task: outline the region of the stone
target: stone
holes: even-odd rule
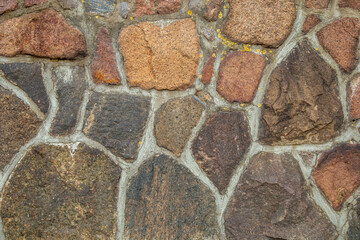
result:
[[[12,11],[16,9],[18,5],[18,4],[17,0],[0,0],[0,15],[8,11]]]
[[[68,24],[63,16],[59,13],[52,9],[47,9],[41,11],[23,15],[19,17],[6,20],[0,23],[0,55],[8,57],[12,57],[17,55],[24,54],[40,57],[44,57],[56,59],[73,59],[79,57],[84,57],[86,54],[86,42],[83,34],[76,28]]]
[[[280,0],[276,1],[270,0],[229,0],[230,10],[222,30],[226,36],[232,41],[258,45],[262,45],[270,47],[278,47],[283,43],[290,33],[296,17],[296,12],[294,0]]]
[[[357,50],[359,38],[360,28],[360,21],[356,18],[343,18],[335,21],[321,29],[317,34],[318,39],[323,48],[324,48],[339,65],[342,70],[349,73],[356,67],[357,63]]]
[[[223,0],[208,0],[210,1],[206,4],[206,8],[204,14],[204,18],[208,21],[216,21],[218,18],[219,13],[223,2],[221,1]]]
[[[301,41],[290,53],[273,71],[270,76],[270,82],[267,90],[262,108],[262,117],[260,125],[259,136],[260,141],[265,144],[276,145],[311,144],[322,143],[330,140],[338,135],[343,121],[343,115],[341,103],[339,99],[336,73],[319,55],[306,41]]]
[[[302,32],[305,33],[307,33],[314,27],[319,23],[322,21],[316,16],[314,15],[308,15],[306,18],[302,28]]]
[[[342,205],[360,185],[360,144],[342,144],[329,151],[322,154],[321,155],[312,174],[316,184],[322,191],[328,200],[332,202],[332,207],[337,211],[341,209]]]
[[[177,12],[180,8],[182,4],[182,0],[157,0],[159,1],[151,0],[136,0],[135,10],[133,16],[136,17],[140,17],[144,15],[166,14],[169,14]]]
[[[243,159],[251,143],[250,131],[246,115],[242,112],[217,112],[207,117],[206,121],[198,133],[192,144],[192,152],[195,159],[199,165],[209,178],[219,190],[222,195],[225,192],[234,171]]]
[[[198,99],[203,103],[214,103],[214,100],[210,93],[206,91],[196,91],[195,94]]]
[[[118,42],[122,53],[124,57],[124,65],[128,86],[139,87],[146,90],[154,88],[157,90],[180,90],[192,86],[196,78],[200,52],[199,41],[194,21],[188,18],[186,19],[178,20],[162,28],[150,22],[144,22],[137,25],[133,25],[123,28],[119,35]]]
[[[56,95],[58,102],[58,109],[55,117],[52,123],[51,128],[50,134],[56,136],[62,136],[71,134],[75,129],[77,121],[80,108],[84,97],[84,93],[87,86],[85,69],[82,67],[58,67],[52,72],[54,84],[56,89]]]
[[[360,11],[360,2],[357,0],[339,0],[339,7],[342,8],[352,8],[356,10]]]
[[[205,10],[205,1],[201,0],[189,0],[189,10],[193,12],[194,13],[200,13]]]
[[[208,28],[204,27],[203,29],[202,27],[201,33],[207,40],[211,42],[215,41],[215,36],[213,30],[212,30]]]
[[[359,119],[360,117],[360,74],[357,74],[351,81],[348,90],[348,94],[349,110],[350,118],[353,120]]]
[[[162,106],[156,113],[155,118],[155,134],[157,145],[165,148],[172,152],[177,156],[180,156],[189,139],[193,129],[198,123],[204,109],[203,105],[193,97],[187,97],[183,98],[175,99],[169,101]]]
[[[207,85],[210,84],[212,76],[213,76],[214,72],[214,65],[216,58],[216,53],[214,52],[212,52],[209,56],[203,67],[202,76],[201,81],[205,84]]]
[[[114,0],[88,0],[84,1],[85,10],[87,13],[99,15],[106,16],[112,13],[115,8],[116,1]]]
[[[62,8],[66,10],[70,10],[76,8],[78,4],[77,0],[58,0],[58,1]]]
[[[121,85],[121,78],[117,66],[115,52],[113,48],[111,43],[111,39],[106,29],[101,28],[98,34],[97,39],[97,43],[96,50],[91,66],[92,77],[94,82],[98,84],[102,84]]]
[[[237,185],[234,194],[225,211],[225,230],[227,239],[246,239],[250,240],[287,239],[326,239],[333,240],[337,238],[336,228],[331,223],[323,211],[307,197],[305,182],[298,165],[295,159],[286,154],[280,155],[272,153],[261,152],[253,157]]]
[[[41,5],[49,1],[47,0],[25,0],[24,5],[25,3],[25,7],[29,7],[37,5]]]
[[[219,72],[219,79],[217,82],[217,92],[222,96],[229,102],[235,102],[250,103],[254,97],[262,76],[263,71],[266,65],[266,60],[264,56],[260,55],[250,52],[239,52],[231,52],[226,55],[220,65]]]
[[[83,129],[85,135],[98,142],[116,155],[123,157],[129,161],[135,158],[139,147],[139,143],[142,139],[149,114],[150,103],[150,99],[146,97],[134,96],[126,94],[115,94],[109,93],[103,94],[94,92],[91,96],[86,108],[85,121]]]
[[[220,231],[218,226],[215,199],[210,190],[187,169],[166,155],[158,155],[153,157],[141,165],[138,172],[130,181],[126,195],[125,216],[125,226],[123,239],[211,239],[218,240]]]
[[[351,215],[349,226],[349,229],[347,234],[348,240],[356,240],[360,239],[360,199],[357,199],[357,204]]]
[[[309,8],[320,9],[327,8],[329,1],[330,0],[306,0],[305,3],[305,7]]]
[[[121,172],[120,168],[101,152],[81,143],[77,145],[69,146],[40,145],[32,147],[23,158],[12,174],[3,191],[0,211],[6,239],[115,239],[118,189]]]
[[[0,170],[2,170],[11,160],[14,155],[18,152],[21,147],[31,139],[36,136],[38,130],[42,122],[42,120],[37,117],[34,112],[31,111],[30,107],[23,102],[13,94],[11,92],[0,87],[0,134],[1,138],[0,143]]]
[[[6,64],[0,64],[0,69],[4,74],[6,79],[24,91],[39,108],[45,115],[48,111],[49,107],[49,102],[42,74],[42,64],[38,63],[10,63]]]
[[[130,10],[129,6],[127,2],[122,2],[120,5],[119,9],[119,13],[122,18],[126,19],[128,16]]]

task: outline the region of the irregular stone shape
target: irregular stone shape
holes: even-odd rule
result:
[[[76,28],[68,24],[63,16],[59,13],[52,9],[47,9],[42,11],[23,15],[19,17],[6,20],[0,23],[0,55],[11,57],[21,54],[27,54],[35,56],[42,57],[65,59],[73,59],[77,57],[82,57],[86,55],[86,42],[82,33]]]
[[[42,72],[42,65],[39,63],[30,64],[28,63],[9,63],[7,64],[0,64],[0,69],[4,74],[6,79],[23,90],[32,100],[36,104],[37,104],[40,110],[45,114],[48,112],[49,104],[48,96],[46,90],[43,79]]]
[[[216,55],[214,51],[213,53],[211,53],[203,68],[201,81],[205,84],[210,84],[212,76],[213,76],[214,70],[214,65],[216,57]]]
[[[85,11],[92,14],[102,15],[106,15],[111,14],[115,7],[115,0],[86,0],[85,2],[84,0]]]
[[[95,55],[91,65],[91,69],[93,81],[98,84],[106,84],[121,85],[121,78],[117,68],[117,65],[115,53],[111,43],[111,39],[107,31],[103,28],[101,28],[98,34],[97,39],[97,43]]]
[[[349,229],[347,234],[348,240],[356,240],[360,239],[360,199],[358,199],[357,202],[358,202],[352,214],[349,225]]]
[[[24,104],[24,103],[9,91],[4,89],[0,86],[0,134],[1,138],[0,143],[0,170],[2,170],[10,161],[13,156],[18,152],[21,147],[36,135],[39,128],[42,122],[31,110],[29,106]]]
[[[163,28],[146,21],[137,25],[132,25],[123,29],[119,35],[118,42],[122,53],[124,57],[124,64],[127,81],[130,86],[137,86],[144,89],[149,89],[154,88],[158,90],[173,90],[184,89],[192,86],[196,77],[199,60],[199,41],[195,24],[190,18],[179,20]]]
[[[122,2],[120,5],[119,9],[119,13],[122,18],[126,19],[128,16],[130,9],[130,8],[127,2]]]
[[[11,11],[15,10],[16,9],[18,4],[17,0],[0,0],[0,15],[4,13],[4,12]]]
[[[58,0],[58,1],[62,8],[67,10],[74,9],[76,6],[77,8],[78,3],[77,0]]]
[[[305,7],[310,8],[319,9],[326,8],[328,6],[329,0],[306,0],[305,3]]]
[[[288,57],[272,72],[262,111],[262,118],[260,127],[259,137],[262,143],[276,145],[299,144],[321,143],[329,140],[339,134],[343,119],[343,114],[341,104],[338,95],[337,77],[335,71],[320,57],[316,51],[312,49],[306,41],[303,41],[291,51]]]
[[[58,110],[51,126],[51,135],[67,135],[72,133],[75,127],[77,121],[80,108],[84,96],[84,92],[87,86],[85,78],[85,69],[81,67],[73,67],[69,68],[65,67],[57,67],[53,72],[53,79],[55,83],[56,89],[56,93],[58,101]]]
[[[280,155],[262,152],[253,157],[237,186],[234,195],[230,201],[225,212],[225,230],[227,239],[239,239],[258,240],[281,239],[336,239],[337,235],[336,229],[330,222],[324,212],[308,199],[304,180],[296,160],[289,155]]]
[[[307,16],[303,25],[302,32],[307,33],[314,27],[319,23],[322,21],[316,16],[314,15],[310,15],[308,16]]]
[[[250,52],[231,52],[226,55],[220,65],[219,72],[219,79],[217,82],[217,90],[220,95],[224,97],[227,101],[232,102],[239,102],[248,103],[252,101],[255,95],[256,89],[257,89],[262,76],[263,71],[266,65],[266,60],[264,56],[260,55]]]
[[[206,4],[206,8],[204,14],[204,18],[208,21],[216,21],[218,18],[219,13],[221,8],[222,2],[222,0],[208,0],[210,1]]]
[[[47,0],[25,0],[25,7],[30,7],[36,5],[41,5],[49,1]]]
[[[340,210],[342,205],[345,201],[360,185],[360,144],[344,144],[334,148],[330,151],[322,154],[319,159],[316,167],[312,174],[315,182],[323,192],[327,199],[331,201],[332,205],[335,210]]]
[[[339,7],[344,8],[352,8],[356,10],[360,11],[360,1],[358,0],[339,0]]]
[[[2,193],[1,213],[6,239],[115,239],[116,223],[118,187],[121,171],[119,167],[100,151],[89,147],[81,143],[74,151],[67,146],[38,145],[30,149],[12,174]]]
[[[282,44],[291,32],[296,16],[295,4],[293,0],[280,0],[276,1],[270,0],[229,0],[230,10],[223,28],[223,32],[230,40],[252,44],[258,44],[276,48]]]
[[[355,76],[350,83],[350,85],[348,91],[349,110],[350,116],[352,120],[355,120],[360,118],[360,76],[359,74]]]
[[[213,42],[215,40],[215,36],[213,30],[212,30],[208,28],[204,27],[205,28],[202,28],[201,32],[202,34],[208,41]]]
[[[184,167],[178,164],[172,159],[164,155],[154,157],[143,164],[140,168],[138,173],[130,181],[126,196],[124,239],[219,239],[219,231],[217,219],[215,199],[210,191],[201,181],[194,177],[190,171]]]
[[[220,193],[224,193],[230,180],[234,170],[242,160],[251,142],[250,132],[247,119],[245,114],[241,112],[218,112],[209,116],[196,137],[192,145],[192,151],[195,159],[199,165],[218,189],[219,189]]]
[[[357,63],[357,49],[359,37],[360,29],[360,24],[358,19],[354,18],[344,18],[335,21],[321,29],[317,34],[319,41],[322,46],[331,56],[339,65],[342,70],[349,73],[356,67]]]
[[[159,1],[153,0],[136,0],[135,11],[133,15],[135,16],[133,17],[140,17],[144,15],[166,14],[169,14],[177,12],[180,8],[182,4],[182,0],[157,0]]]
[[[135,96],[124,94],[109,94],[93,93],[86,108],[85,122],[83,132],[88,136],[101,144],[115,154],[123,157],[127,159],[134,159],[137,153],[139,142],[141,141],[148,118],[150,105],[150,99],[145,97]]]
[[[189,139],[193,129],[199,121],[201,116],[204,109],[203,105],[192,97],[185,97],[187,98],[174,99],[169,101],[162,106],[157,112],[155,118],[155,135],[157,144],[161,147],[163,147],[173,152],[175,155],[180,156]]]

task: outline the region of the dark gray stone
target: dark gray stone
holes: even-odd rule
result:
[[[84,3],[86,12],[95,14],[100,15],[104,15],[111,14],[115,7],[114,4],[115,4],[115,0],[86,0]]]
[[[350,224],[349,229],[347,234],[348,238],[348,240],[359,240],[360,238],[360,199],[357,199],[358,202],[357,205],[352,213],[350,220]]]
[[[130,10],[129,6],[127,2],[122,2],[120,5],[119,9],[119,13],[122,18],[126,19],[128,16],[128,14]]]

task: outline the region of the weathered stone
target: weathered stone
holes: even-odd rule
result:
[[[140,168],[138,173],[130,181],[126,196],[124,239],[219,239],[219,230],[217,222],[215,198],[212,195],[211,191],[199,180],[195,178],[189,170],[178,164],[172,159],[164,155],[154,157],[143,164]]]
[[[337,235],[335,227],[330,223],[325,213],[309,200],[305,191],[305,187],[304,180],[296,160],[289,155],[280,155],[262,152],[253,157],[237,186],[234,195],[227,207],[225,214],[225,228],[227,239],[239,239],[258,240],[281,239],[336,239]]]
[[[59,13],[52,9],[47,9],[42,11],[23,15],[19,17],[6,20],[0,23],[0,55],[11,57],[21,54],[27,54],[42,57],[66,59],[71,59],[85,56],[86,52],[86,42],[82,33],[76,28],[68,24],[63,16]]]
[[[121,78],[117,68],[117,65],[115,53],[111,43],[111,39],[107,31],[103,28],[101,28],[98,34],[97,39],[97,43],[95,55],[91,65],[91,69],[93,81],[98,84],[106,84],[121,85]]]
[[[19,99],[9,91],[4,89],[0,86],[0,137],[1,135],[0,144],[0,171],[9,163],[11,159],[18,151],[22,146],[35,136],[40,126],[42,121],[31,111],[30,107],[26,105]]]
[[[137,153],[138,147],[143,135],[146,123],[148,118],[150,105],[150,99],[145,97],[135,96],[124,94],[109,94],[93,93],[86,108],[85,122],[83,132],[92,139],[100,143],[115,154],[123,157],[127,159],[134,159]]]
[[[339,7],[344,8],[352,8],[356,10],[360,11],[360,1],[358,0],[339,0]]]
[[[215,40],[215,36],[213,30],[212,30],[208,28],[204,27],[205,28],[202,28],[201,32],[202,34],[208,41],[213,42]]]
[[[359,37],[360,29],[360,21],[356,18],[344,18],[335,21],[321,29],[317,34],[319,41],[322,46],[331,56],[339,65],[342,70],[349,73],[356,67],[357,63],[357,49]]]
[[[350,83],[350,85],[348,91],[349,110],[350,116],[352,120],[359,119],[360,117],[360,76],[359,74],[355,76]]]
[[[111,14],[115,7],[115,0],[88,0],[84,1],[84,4],[86,12],[93,14],[102,15],[106,15]]]
[[[360,239],[360,199],[357,199],[357,205],[354,210],[351,216],[349,226],[350,224],[349,229],[347,234],[348,240],[356,240]]]
[[[48,96],[45,87],[43,80],[42,71],[42,65],[38,63],[31,64],[27,63],[10,63],[8,64],[0,64],[0,69],[4,74],[6,79],[23,90],[32,100],[36,104],[37,104],[40,110],[45,114],[48,112],[49,104]]]
[[[159,1],[153,0],[136,0],[135,11],[133,15],[135,16],[133,17],[140,17],[144,15],[166,14],[169,14],[177,12],[180,8],[182,4],[182,0],[157,0]]]
[[[293,0],[280,0],[276,1],[270,0],[229,0],[230,10],[223,28],[223,32],[230,40],[252,44],[259,44],[271,47],[277,47],[282,44],[291,32],[296,16],[295,4]]]
[[[305,7],[310,8],[319,9],[326,8],[328,6],[329,0],[306,0],[305,3]]]
[[[77,8],[78,3],[77,0],[58,0],[58,1],[62,8],[67,10],[74,9],[76,6]]]
[[[234,170],[242,160],[251,142],[250,132],[247,119],[245,114],[241,112],[218,112],[209,116],[196,137],[192,145],[192,151],[195,159],[199,165],[222,194],[225,192]]]
[[[201,0],[189,0],[189,10],[193,12],[194,13],[200,13],[205,10],[205,1]]]
[[[118,187],[121,171],[119,167],[100,151],[81,144],[74,150],[67,146],[38,145],[30,149],[15,170],[5,187],[2,194],[1,213],[6,239],[115,239]]]
[[[119,9],[119,13],[122,18],[126,19],[128,16],[130,10],[129,6],[127,2],[122,2],[120,5]]]
[[[77,121],[80,108],[83,98],[86,87],[85,69],[81,67],[74,67],[70,68],[64,67],[57,67],[53,72],[53,79],[55,83],[56,89],[56,93],[58,101],[58,110],[51,126],[51,135],[67,135],[72,133],[75,127]]]
[[[205,63],[203,68],[201,81],[205,84],[210,84],[212,76],[213,76],[214,70],[214,65],[216,57],[216,56],[215,52],[214,52],[210,54],[209,57]]]
[[[338,135],[342,124],[343,116],[341,104],[338,95],[337,77],[335,71],[314,51],[305,40],[291,51],[288,57],[272,72],[262,111],[262,118],[260,126],[259,139],[266,144],[278,145],[295,144],[318,143],[325,142]]]
[[[316,183],[325,195],[332,203],[333,208],[336,210],[340,210],[343,203],[360,185],[360,144],[343,144],[336,147],[330,151],[322,154],[319,159],[315,170],[314,170],[312,175]]]
[[[18,4],[17,0],[0,0],[0,15],[4,13],[4,12],[11,11],[16,9]]]
[[[41,5],[49,1],[47,0],[25,0],[24,5],[25,3],[25,7],[30,7],[36,5]]]
[[[261,79],[263,71],[266,65],[266,60],[264,56],[260,55],[250,52],[231,52],[226,55],[220,65],[219,74],[219,79],[217,82],[217,90],[220,95],[224,97],[227,101],[232,102],[239,102],[248,103],[252,101],[254,97],[257,88]]]
[[[206,4],[206,8],[204,14],[204,18],[208,21],[216,21],[218,18],[219,13],[221,8],[222,2],[222,0],[208,0],[210,1]]]
[[[175,155],[180,156],[189,139],[193,129],[198,123],[203,112],[204,108],[200,102],[196,100],[192,97],[187,97],[185,98],[175,99],[171,100],[166,103],[157,111],[155,119],[155,135],[157,143],[160,147],[163,147],[173,152]]]
[[[304,23],[302,28],[302,32],[307,33],[314,27],[319,23],[322,21],[316,16],[314,15],[310,15],[308,16],[307,16]]]
[[[124,64],[128,85],[133,86],[137,86],[146,89],[154,88],[158,90],[169,90],[184,89],[192,86],[196,77],[199,60],[199,41],[195,24],[191,19],[184,19],[173,22],[173,23],[162,28],[149,22],[144,22],[137,25],[132,25],[123,29],[119,35],[118,42],[122,53],[124,57]]]
[[[195,94],[198,98],[198,99],[204,103],[214,103],[214,100],[210,93],[209,93],[206,91],[196,91]]]

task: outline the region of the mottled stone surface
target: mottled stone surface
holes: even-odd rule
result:
[[[201,181],[194,177],[190,171],[177,163],[172,159],[164,155],[160,155],[148,160],[140,167],[139,171],[130,181],[126,196],[125,217],[125,224],[124,239],[218,239],[219,231],[217,222],[215,198],[213,197],[211,192]]]
[[[141,141],[148,118],[150,105],[150,99],[146,97],[134,96],[126,94],[116,94],[108,93],[104,94],[98,93],[93,93],[86,108],[85,121],[83,131],[87,136],[100,143],[116,155],[119,155],[127,159],[132,159],[136,156],[140,141]]]
[[[320,9],[326,8],[328,6],[329,0],[305,0],[305,7],[309,8]]]
[[[121,17],[125,19],[127,18],[130,11],[130,8],[127,2],[122,2],[120,5],[119,9],[119,13]]]
[[[0,23],[0,55],[11,57],[22,54],[26,54],[41,57],[68,59],[85,56],[86,52],[86,42],[82,33],[77,29],[67,23],[61,14],[52,9],[47,9],[42,11],[23,15],[19,17],[6,20]]]
[[[137,86],[144,89],[149,89],[154,88],[158,90],[169,89],[167,90],[184,89],[193,85],[197,72],[199,60],[199,40],[197,34],[195,23],[190,19],[182,19],[174,22],[162,28],[149,22],[144,22],[137,25],[132,25],[123,29],[119,35],[118,42],[122,53],[124,57],[124,66],[127,79],[128,85],[133,86]]]
[[[201,116],[204,109],[203,105],[193,97],[187,97],[183,98],[175,99],[169,101],[162,106],[157,112],[155,118],[155,133],[156,141],[158,145],[172,151],[175,155],[180,156],[182,152],[188,141],[193,129],[199,121]]]
[[[209,28],[205,27],[201,29],[201,33],[208,41],[213,42],[215,39],[215,35],[213,30]]]
[[[319,23],[322,21],[316,16],[314,15],[308,15],[306,18],[302,28],[302,32],[307,33],[314,27]]]
[[[166,14],[169,14],[177,12],[180,8],[182,4],[182,0],[156,0],[158,1],[152,0],[136,0],[134,15],[134,17],[140,17],[144,15]]]
[[[0,69],[4,74],[6,79],[23,90],[32,100],[34,103],[38,105],[39,109],[45,114],[48,112],[49,104],[48,96],[46,91],[42,74],[42,64],[38,63],[31,64],[27,63],[11,63],[7,64],[0,64]]]
[[[78,117],[79,112],[83,99],[85,90],[87,85],[86,80],[85,73],[85,69],[82,67],[57,67],[53,72],[53,78],[54,84],[56,88],[56,95],[58,102],[58,109],[55,117],[52,123],[50,133],[53,135],[67,135],[72,133],[75,127]]]
[[[59,3],[63,9],[69,10],[75,8],[78,4],[77,0],[58,0]]]
[[[360,1],[358,0],[339,0],[339,7],[344,8],[352,8],[356,10],[360,11]]]
[[[0,86],[0,137],[0,171],[9,163],[11,159],[18,151],[21,147],[36,135],[42,121],[32,112],[28,105],[25,104],[18,98],[9,91],[4,89]]]
[[[192,151],[195,159],[199,165],[218,189],[219,189],[220,193],[224,193],[231,178],[233,172],[242,160],[251,142],[250,130],[246,116],[243,112],[218,112],[209,116],[196,137],[192,145]]]
[[[322,154],[319,159],[316,165],[316,169],[313,171],[312,175],[316,183],[322,191],[328,200],[332,202],[332,205],[335,210],[340,210],[343,203],[360,185],[360,144],[344,144],[336,147],[330,151]]]
[[[112,46],[111,41],[109,34],[105,28],[101,28],[99,32],[97,37],[96,50],[94,58],[91,65],[91,69],[93,81],[98,84],[110,84],[119,85],[121,84],[121,80],[117,66],[115,52]]]
[[[0,0],[0,15],[4,13],[5,12],[15,10],[18,4],[17,0]]]
[[[351,81],[348,90],[349,111],[350,110],[349,112],[351,119],[355,120],[360,118],[360,74],[357,74]]]
[[[349,229],[347,234],[348,240],[356,240],[360,239],[360,199],[357,199],[357,205],[351,215],[349,226]]]
[[[209,2],[207,2],[206,7],[204,13],[204,18],[208,21],[216,21],[218,18],[219,13],[221,9],[222,3],[223,3],[222,0],[209,0]]]
[[[114,239],[116,228],[116,211],[118,192],[118,186],[121,172],[120,168],[101,152],[95,149],[90,148],[81,143],[77,148],[72,150],[67,146],[61,146],[41,145],[31,148],[24,157],[13,173],[2,193],[1,214],[6,239]]]
[[[41,5],[49,1],[47,0],[25,0],[24,5],[25,3],[25,7],[30,7],[36,5]]]
[[[338,95],[338,90],[336,73],[318,54],[305,40],[293,49],[287,58],[271,73],[269,86],[265,98],[262,111],[262,119],[260,125],[259,139],[265,144],[280,145],[314,143],[321,143],[329,140],[338,135],[343,119],[342,107]]]
[[[88,0],[84,1],[84,4],[86,12],[93,14],[102,15],[107,15],[111,14],[115,7],[115,0]]]
[[[270,0],[229,0],[230,10],[223,28],[223,32],[230,40],[234,41],[243,42],[249,44],[258,44],[273,47],[278,47],[283,43],[290,33],[296,16],[295,5],[293,0],[280,0],[276,1]]]
[[[214,72],[214,65],[216,57],[215,53],[214,52],[209,55],[209,56],[203,67],[202,76],[201,81],[205,84],[210,84],[212,76],[213,76]]]
[[[229,102],[239,102],[248,103],[252,101],[259,84],[264,69],[266,65],[266,60],[264,56],[260,55],[250,52],[229,52],[224,58],[220,65],[219,72],[219,79],[217,82],[217,92],[222,96]]]
[[[322,46],[331,56],[339,65],[342,70],[349,73],[356,67],[357,62],[357,49],[359,37],[360,29],[360,23],[358,19],[354,18],[343,18],[335,21],[321,29],[317,34],[319,41]]]
[[[325,213],[320,210],[317,205],[310,201],[307,196],[304,180],[297,162],[289,155],[280,155],[263,152],[254,156],[251,160],[246,170],[238,183],[234,194],[227,207],[225,214],[225,228],[227,239],[267,240],[274,239],[336,239],[337,235],[335,228],[327,218]]]

